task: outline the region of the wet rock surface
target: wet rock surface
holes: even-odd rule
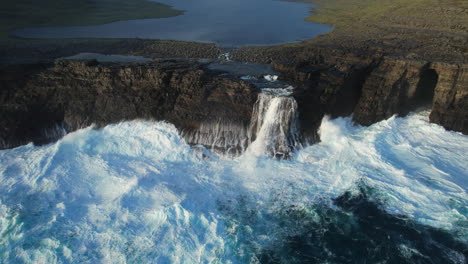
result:
[[[459,131],[465,134],[468,134],[468,65],[450,65],[443,63],[437,63],[432,65],[433,70],[438,73],[438,83],[435,89],[434,98],[430,118],[431,122],[439,124],[450,130]]]
[[[17,65],[3,68],[0,75],[1,126],[0,135],[2,148],[13,147],[33,141],[36,145],[47,143],[57,138],[53,132],[58,127],[62,127],[69,132],[94,124],[98,127],[125,120],[140,119],[166,120],[172,123],[185,134],[197,129],[205,123],[217,122],[221,119],[229,120],[233,125],[248,126],[250,121],[252,108],[256,98],[257,91],[255,87],[241,80],[221,77],[204,69],[202,64],[191,61],[162,60],[154,63],[135,63],[131,64],[109,63],[99,63],[95,61],[61,61],[51,64]],[[198,144],[197,139],[190,143]]]
[[[298,87],[295,96],[298,102],[301,122],[303,128],[311,132],[317,129],[324,114],[328,114],[333,117],[353,115],[353,120],[362,125],[369,125],[395,115],[403,116],[421,107],[432,108],[430,120],[448,129],[468,134],[467,121],[468,116],[467,111],[468,83],[466,75],[467,67],[466,63],[431,61],[384,54],[358,51],[347,51],[297,46],[281,48],[271,48],[253,47],[240,49],[231,55],[236,59],[257,62],[271,63],[274,69],[282,74],[282,77]]]
[[[259,90],[253,83],[232,73],[218,68],[214,70],[207,65],[214,60],[176,59],[160,59],[153,62],[139,63],[100,63],[96,61],[63,61],[28,64],[3,65],[0,73],[1,127],[0,134],[2,148],[12,147],[31,142],[42,144],[52,141],[71,131],[94,124],[100,126],[125,120],[144,119],[165,120],[174,124],[190,144],[199,144],[236,153],[242,152],[248,144],[248,132],[254,105],[258,97]],[[324,114],[336,117],[353,115],[354,122],[363,125],[369,125],[395,115],[403,116],[421,107],[432,108],[430,121],[441,125],[448,129],[468,134],[468,84],[466,64],[428,61],[373,53],[347,52],[330,49],[301,49],[296,52],[293,46],[288,52],[260,53],[263,59],[257,59],[258,48],[235,50],[230,55],[241,61],[249,60],[257,63],[268,62],[273,70],[279,73],[280,82],[292,84],[295,88],[292,95],[297,102],[298,121],[304,143],[316,143],[319,139],[317,132]]]

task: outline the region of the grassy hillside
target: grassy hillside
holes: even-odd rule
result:
[[[145,0],[4,0],[1,5],[0,14],[0,40],[5,40],[9,37],[8,32],[16,28],[35,26],[54,26],[77,25],[87,25],[108,23],[120,20],[155,18],[169,17],[181,14],[182,12],[174,9],[169,6],[162,4]]]
[[[468,30],[468,1],[464,0],[308,0],[319,6],[307,20],[321,23],[330,24],[340,28],[344,27],[350,29],[360,26],[372,24],[382,24],[410,28],[437,30],[466,33]]]
[[[346,49],[372,49],[379,52],[403,54],[407,56],[425,58],[432,60],[466,61],[468,57],[468,1],[464,0],[303,0],[318,5],[313,10],[311,16],[306,20],[331,25],[335,27],[331,33],[313,39],[307,43],[325,46],[334,46]]]

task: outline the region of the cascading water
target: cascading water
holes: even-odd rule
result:
[[[230,122],[226,120],[219,120],[216,122],[208,123],[204,123],[195,131],[183,132],[181,133],[185,139],[193,144],[197,144],[202,145],[215,152],[225,154],[229,156],[237,156],[241,154],[245,151],[248,144],[248,127],[243,125]]]
[[[294,98],[289,96],[288,90],[284,89],[275,89],[269,90],[265,89],[259,96],[254,108],[249,132],[252,142],[248,149],[248,151],[256,155],[269,155],[281,158],[288,158],[290,154],[299,144],[298,118],[297,103]]]
[[[183,137],[190,143],[202,145],[214,152],[232,157],[239,156],[246,151],[257,156],[274,156],[278,158],[288,158],[293,150],[300,145],[300,139],[298,125],[298,120],[297,103],[293,97],[289,96],[292,86],[285,89],[263,89],[263,92],[259,94],[253,109],[250,126],[244,126],[230,122],[227,120],[221,120],[211,123],[203,123],[196,131],[182,132]]]
[[[261,91],[253,107],[250,123],[246,122],[233,122],[233,120],[221,119],[203,123],[195,130],[189,130],[180,132],[187,142],[193,145],[200,145],[209,150],[228,158],[236,157],[246,152],[259,156],[265,155],[285,159],[289,158],[294,149],[300,145],[300,139],[298,125],[298,106],[296,101],[291,95],[294,88],[278,80],[278,75],[269,74],[261,76],[240,76],[240,78],[258,87]],[[240,65],[236,62],[230,62],[229,68],[237,69],[230,73],[242,72],[244,67],[253,65]],[[219,58],[228,60],[228,53],[224,54],[227,55]],[[218,66],[214,69],[225,69]]]
[[[42,137],[45,138],[44,142],[49,142],[58,140],[58,139],[62,138],[67,134],[67,130],[65,128],[63,124],[55,124],[55,125],[48,129],[44,129],[42,132]]]
[[[229,61],[227,62],[231,61],[230,56],[230,52],[227,52],[220,54],[218,58],[219,59],[222,61]]]
[[[368,127],[354,126],[351,118],[323,119],[319,132],[321,142],[302,149],[298,126],[298,104],[292,96],[292,88],[257,65],[243,65],[225,61],[215,66],[219,71],[234,66],[235,70],[229,73],[251,83],[261,90],[250,114],[240,121],[223,118],[209,120],[191,131],[180,131],[169,123],[134,121],[106,126],[98,130],[87,128],[68,134],[61,125],[43,131],[44,138],[62,138],[55,143],[41,146],[26,145],[14,149],[0,150],[0,263],[261,263],[457,263],[466,263],[468,258],[468,234],[467,161],[468,137],[429,123],[427,111],[401,118],[391,118]],[[208,149],[226,154],[234,158],[219,158]]]

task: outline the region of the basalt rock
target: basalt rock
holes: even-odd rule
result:
[[[390,117],[395,114],[402,116],[419,107],[426,105],[430,106],[437,81],[437,75],[426,76],[426,73],[433,73],[429,68],[428,63],[423,61],[410,61],[398,59],[385,58],[371,71],[368,77],[363,84],[361,97],[354,111],[354,120],[360,124],[365,125],[370,125],[374,123]]]
[[[312,143],[318,141],[318,136],[317,132],[324,115],[329,115],[333,118],[343,116],[348,116],[352,114],[361,96],[362,86],[373,66],[373,64],[358,63],[354,64],[332,65],[323,63],[319,64],[304,62],[297,64],[277,63],[272,64],[276,71],[282,72],[282,78],[293,83],[296,87],[295,91],[293,95],[298,103],[299,120],[303,135],[307,142]]]
[[[431,66],[434,72],[438,74],[438,82],[435,88],[432,110],[430,117],[430,121],[441,125],[448,129],[468,134],[468,65],[452,65],[444,63],[436,63]]]
[[[65,131],[69,132],[95,124],[97,127],[126,120],[139,119],[166,120],[174,124],[187,135],[197,135],[188,138],[190,143],[196,144],[203,143],[198,133],[204,126],[226,120],[232,124],[230,128],[218,127],[218,134],[239,133],[235,128],[242,128],[249,125],[252,110],[257,94],[256,88],[241,80],[223,77],[204,69],[203,65],[190,61],[161,60],[153,63],[133,63],[128,64],[108,63],[99,63],[95,61],[60,61],[50,64],[34,64],[3,67],[0,72],[0,148],[15,147],[32,141],[36,144],[48,143],[62,136]]]
[[[448,129],[468,134],[468,89],[467,64],[434,62],[418,59],[379,54],[347,53],[331,50],[327,51],[323,49],[309,49],[307,53],[303,48],[288,47],[289,52],[285,52],[275,56],[271,49],[253,48],[243,48],[235,56],[247,59],[249,52],[264,53],[272,64],[274,69],[281,72],[282,78],[294,84],[297,88],[294,95],[298,103],[301,126],[306,134],[313,138],[320,124],[322,117],[327,114],[333,117],[346,116],[353,114],[353,120],[357,123],[363,125],[370,125],[395,115],[403,116],[419,108],[424,107],[432,109],[430,121],[441,125]],[[258,57],[253,56],[254,61]]]
[[[2,148],[12,147],[31,142],[43,144],[60,138],[65,133],[94,124],[98,127],[125,120],[140,119],[166,120],[174,124],[190,144],[200,144],[232,153],[241,153],[250,142],[249,127],[258,91],[254,86],[235,77],[209,70],[201,63],[191,60],[161,60],[151,63],[99,63],[95,61],[60,61],[53,63],[3,66],[0,72],[0,143]],[[272,67],[281,74],[280,78],[296,86],[293,96],[297,102],[298,119],[302,137],[307,144],[319,141],[317,132],[324,114],[336,117],[353,115],[354,121],[362,125],[370,125],[396,114],[402,116],[420,107],[432,107],[430,121],[441,125],[448,129],[468,134],[468,90],[467,65],[425,61],[392,56],[352,54],[320,50],[307,59],[306,53],[292,55],[293,59],[287,61],[287,56],[272,58]]]
[[[216,58],[222,54],[222,49],[214,44],[204,43],[173,41],[134,39],[78,39],[74,40],[68,39],[62,39],[58,40],[43,40],[39,41],[31,40],[24,40],[20,42],[14,42],[14,45],[8,43],[0,43],[0,64],[24,64],[28,63],[51,62],[58,58],[72,56],[81,53],[89,53],[133,55],[142,56],[153,59],[172,58]]]
[[[371,73],[364,83],[361,96],[358,104],[354,111],[354,120],[363,125],[370,125],[396,114],[402,116],[420,107],[431,108],[430,121],[441,125],[447,129],[457,131],[468,134],[468,66],[464,64],[432,63],[421,61],[414,61],[402,59],[394,59],[384,58]]]

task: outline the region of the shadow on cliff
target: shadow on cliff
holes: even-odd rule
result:
[[[415,88],[411,90],[407,88],[406,94],[404,93],[401,94],[401,104],[399,114],[400,116],[404,116],[420,108],[426,108],[431,109],[434,97],[435,89],[438,83],[439,76],[435,70],[430,68],[426,68],[421,71],[419,80]]]

